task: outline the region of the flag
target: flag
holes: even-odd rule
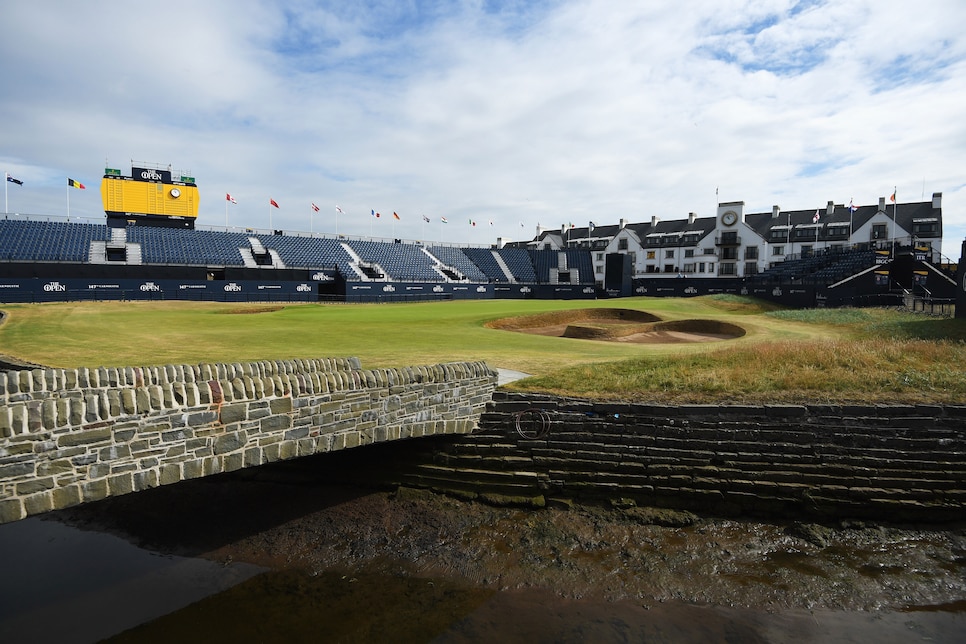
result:
[[[488,222],[490,226],[493,226],[494,224],[495,223],[491,220],[488,221],[490,222]]]
[[[13,183],[17,185],[23,185],[23,181],[15,178],[5,173],[6,175],[6,181]]]
[[[341,214],[344,214],[343,210],[339,207],[341,206],[336,205],[335,207],[337,212]]]
[[[430,218],[424,215],[422,217],[423,221],[428,223],[431,221]]]
[[[80,189],[85,189],[85,186],[81,183],[70,178],[68,178],[68,186],[70,187],[74,187]]]
[[[377,212],[374,212],[374,216],[377,218],[380,218],[381,216],[381,214]]]
[[[520,225],[520,227],[523,228],[525,227],[523,222],[521,220]]]
[[[276,208],[279,208],[279,206],[275,200],[270,198],[270,205]]]
[[[226,193],[226,201],[228,201],[234,204],[237,204],[237,201],[229,194],[231,193]]]
[[[316,212],[319,212],[320,209],[316,204],[312,203],[311,204],[312,209]]]
[[[596,226],[595,222],[591,221],[589,223],[589,230],[591,230],[592,231]]]
[[[444,224],[448,223],[448,221],[445,217],[441,217],[440,219],[441,223],[445,223]]]
[[[853,205],[853,201],[851,198],[850,201],[849,207],[850,213],[853,213],[858,210],[858,206]]]
[[[476,222],[471,219],[470,218],[469,223],[470,225],[474,227],[476,226]]]
[[[890,198],[890,200],[892,203],[896,203],[896,191],[895,189]]]
[[[396,220],[400,220],[400,217],[394,210],[393,215],[394,219]]]
[[[813,224],[818,222],[820,218],[820,213],[819,209],[816,209],[812,220]]]

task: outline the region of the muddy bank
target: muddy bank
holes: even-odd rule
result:
[[[316,481],[278,469],[272,473],[239,473],[174,485],[59,512],[60,519],[84,527],[113,531],[147,547],[176,554],[199,555],[220,561],[244,561],[317,575],[325,571],[448,580],[491,591],[541,590],[563,598],[610,602],[627,601],[647,608],[673,599],[696,604],[758,610],[931,610],[966,612],[966,530],[962,526],[941,530],[847,522],[832,526],[768,523],[704,518],[686,513],[642,508],[564,507],[530,510],[496,507],[413,490],[377,491]]]

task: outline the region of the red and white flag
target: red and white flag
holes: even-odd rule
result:
[[[276,208],[279,208],[279,206],[275,200],[274,199],[270,199],[270,205]]]
[[[341,206],[336,205],[335,207],[337,212],[341,214],[344,214],[343,210],[339,207]]]
[[[312,209],[316,212],[319,212],[320,209],[316,204],[312,203],[311,204]]]
[[[231,193],[226,193],[226,201],[228,201],[234,204],[237,204],[237,201],[229,194]]]

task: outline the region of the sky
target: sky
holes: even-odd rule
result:
[[[719,202],[744,201],[746,213],[823,208],[826,203],[869,205],[896,192],[898,203],[922,201],[943,193],[944,254],[957,260],[966,231],[966,9],[963,0],[676,0],[640,0],[290,1],[247,0],[149,3],[38,0],[5,4],[0,33],[0,168],[24,184],[5,183],[5,208],[11,212],[104,221],[99,189],[105,166],[128,173],[132,165],[155,164],[196,177],[200,193],[199,226],[228,226],[476,244],[533,238],[538,226],[609,224],[714,215]],[[85,184],[86,190],[67,189],[67,177]]]

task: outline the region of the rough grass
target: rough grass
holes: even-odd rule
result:
[[[533,335],[503,330],[493,321],[525,315],[564,319],[576,310],[613,308],[614,301],[473,301],[388,305],[248,305],[180,302],[157,303],[118,302],[4,306],[8,319],[0,328],[0,352],[37,364],[65,367],[214,362],[305,357],[358,356],[366,367],[386,367],[463,360],[486,360],[490,365],[534,374],[511,388],[608,399],[672,401],[809,401],[966,402],[966,320],[944,319],[889,310],[859,309],[784,311],[748,298],[714,296],[698,298],[630,298],[620,300],[621,308],[671,323],[692,320],[737,327],[747,332],[743,337],[725,342],[665,344],[634,344]],[[596,311],[584,317],[605,315]]]

